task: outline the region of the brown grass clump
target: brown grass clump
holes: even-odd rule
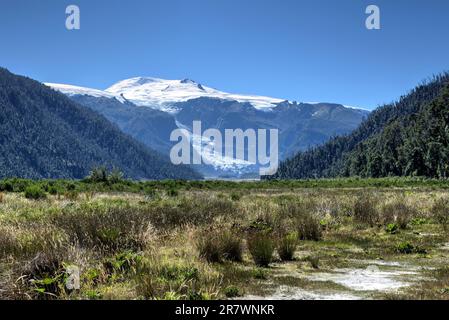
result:
[[[400,229],[406,229],[411,220],[419,215],[419,212],[414,208],[406,203],[404,199],[395,199],[394,201],[383,206],[381,212],[381,220],[384,225],[387,225],[391,223],[396,223]]]
[[[372,195],[368,193],[364,193],[359,196],[356,200],[353,207],[353,217],[355,222],[364,225],[368,225],[371,227],[375,226],[379,221],[379,213],[377,209],[376,203],[376,199]]]

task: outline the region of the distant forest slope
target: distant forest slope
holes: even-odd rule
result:
[[[93,167],[101,165],[118,168],[123,171],[126,177],[137,179],[197,179],[201,177],[189,167],[172,165],[167,158],[148,148],[122,132],[102,116],[91,110],[72,101],[65,96],[31,79],[15,75],[0,67],[0,177],[44,178],[84,178]]]
[[[449,177],[449,74],[445,73],[436,77],[431,81],[417,87],[407,95],[402,97],[398,102],[381,107],[371,113],[366,120],[362,122],[358,128],[350,134],[336,137],[322,145],[300,153],[282,163],[277,174],[270,179],[294,179],[348,176],[375,177],[400,176],[424,176],[438,178]]]

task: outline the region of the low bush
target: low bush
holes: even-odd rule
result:
[[[231,200],[234,201],[239,201],[241,199],[241,195],[240,193],[232,192],[230,196]]]
[[[136,289],[138,296],[148,299],[167,299],[169,296],[171,299],[192,300],[201,300],[208,299],[216,295],[217,289],[221,280],[218,274],[207,274],[207,271],[200,269],[190,264],[162,261],[156,258],[152,258],[141,262],[136,275]]]
[[[295,233],[291,233],[285,235],[280,238],[277,247],[277,249],[280,259],[284,261],[289,261],[293,260],[294,256],[297,246],[298,235]]]
[[[399,228],[397,224],[395,223],[389,223],[386,227],[385,229],[387,233],[394,234],[396,234]]]
[[[371,194],[366,193],[359,196],[356,200],[353,207],[353,217],[356,223],[363,225],[368,225],[372,227],[378,223],[379,219],[379,214],[376,206],[376,202],[374,198]]]
[[[205,230],[207,231],[200,232],[197,237],[196,246],[200,257],[211,263],[216,263],[220,262],[224,259],[229,261],[242,262],[243,250],[242,240],[230,231],[213,230],[215,231]]]
[[[116,273],[122,274],[126,274],[136,269],[137,265],[142,261],[142,256],[139,254],[132,251],[124,251],[113,256],[113,257],[109,258],[104,261],[103,265],[105,269],[109,275]]]
[[[196,243],[196,247],[199,253],[200,258],[204,259],[208,262],[213,263],[217,263],[221,262],[223,257],[222,254],[222,245],[219,238],[216,234],[212,234],[209,232],[203,232],[199,234],[198,233]]]
[[[176,189],[172,188],[168,190],[167,191],[167,195],[170,197],[175,197],[179,196],[179,191]]]
[[[102,251],[108,251],[112,252],[129,250],[136,251],[142,250],[146,245],[151,236],[152,231],[148,213],[144,208],[135,208],[128,204],[111,204],[105,205],[100,202],[84,203],[79,206],[69,206],[60,213],[52,216],[52,220],[56,226],[66,231],[72,243],[76,243],[83,247],[92,248]]]
[[[321,240],[323,228],[316,203],[312,201],[306,201],[304,202],[287,202],[282,204],[279,213],[279,219],[283,221],[283,223],[277,223],[278,227],[281,224],[280,228],[285,230],[285,224],[294,226],[293,228],[297,233],[299,240],[312,240],[316,241]]]
[[[260,268],[256,268],[252,270],[252,276],[256,279],[262,280],[266,280],[268,277],[267,278],[267,273],[264,269]]]
[[[31,199],[35,200],[44,199],[46,198],[46,194],[45,192],[40,186],[36,185],[30,185],[32,186],[28,186],[25,190],[25,196],[27,199]]]
[[[400,229],[406,229],[411,220],[418,215],[418,211],[409,205],[406,204],[404,199],[398,199],[394,201],[383,206],[381,212],[381,217],[382,223],[386,225],[393,223],[397,225]]]
[[[268,232],[259,232],[249,236],[247,240],[248,244],[248,248],[253,259],[256,265],[262,267],[268,267],[272,260],[275,247],[274,242],[271,236]]]
[[[233,298],[241,296],[240,291],[241,290],[237,287],[232,285],[227,287],[224,290],[225,296],[228,298]]]
[[[449,198],[441,198],[437,200],[436,200],[430,210],[433,219],[439,224],[446,230],[448,229],[449,225]]]
[[[304,240],[310,240],[317,241],[321,240],[322,236],[322,227],[320,223],[320,219],[311,213],[306,213],[299,215],[296,219],[296,223],[298,234],[299,239]]]
[[[407,242],[402,242],[397,246],[397,250],[399,253],[406,254],[410,254],[414,252],[415,248],[411,243]]]
[[[221,243],[221,251],[223,258],[230,261],[241,262],[243,259],[243,246],[241,238],[235,234],[229,231],[224,231],[219,234],[219,240]]]
[[[317,269],[319,269],[319,264],[320,260],[318,256],[307,256],[305,259],[305,261],[309,262],[312,268]]]

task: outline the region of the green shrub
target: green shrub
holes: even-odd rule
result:
[[[175,264],[171,265],[166,264],[161,266],[158,272],[159,277],[168,281],[174,281],[181,280],[179,281],[199,280],[199,271],[196,267],[188,266],[180,266]]]
[[[257,266],[263,267],[267,267],[272,262],[274,250],[275,248],[274,243],[270,234],[266,232],[261,232],[254,234],[250,235],[248,239],[247,238],[248,244],[248,248],[254,261]]]
[[[123,182],[123,178],[124,176],[123,172],[122,172],[118,169],[117,168],[113,168],[111,172],[107,178],[108,178],[108,182],[112,184],[117,184]]]
[[[60,193],[60,192],[56,186],[49,186],[47,192],[52,195],[56,195]]]
[[[241,296],[240,291],[238,287],[232,285],[227,287],[224,290],[225,296],[228,298],[233,298]]]
[[[221,278],[202,273],[199,269],[192,265],[186,264],[180,262],[176,263],[172,263],[153,257],[154,258],[144,260],[140,265],[136,274],[136,290],[138,295],[147,299],[165,299],[170,298],[194,300],[202,300],[210,298],[216,291],[217,286],[221,283]]]
[[[232,192],[230,197],[232,201],[239,201],[241,199],[241,195],[240,193]]]
[[[32,186],[28,186],[25,190],[25,196],[27,199],[31,199],[35,200],[44,199],[46,198],[46,194],[44,190],[43,190],[37,185],[30,185]]]
[[[100,166],[98,167],[94,167],[90,173],[87,179],[91,182],[108,182],[108,174],[107,170],[105,166]]]
[[[410,223],[411,224],[416,226],[423,225],[428,223],[427,219],[423,218],[415,218],[411,220]]]
[[[391,223],[387,225],[385,229],[387,233],[394,234],[396,234],[399,228],[397,224],[395,223]]]
[[[128,273],[132,270],[135,269],[138,264],[142,261],[142,257],[140,254],[130,251],[125,251],[120,253],[119,253],[112,257],[107,259],[103,264],[108,274],[119,273]]]
[[[172,188],[168,190],[167,191],[167,195],[170,197],[177,197],[179,195],[179,191],[176,189]]]
[[[101,300],[103,296],[102,295],[101,293],[95,290],[88,290],[85,294],[86,298],[89,300]]]
[[[293,260],[294,254],[296,250],[297,244],[298,235],[295,233],[291,233],[281,237],[278,244],[277,249],[279,256],[283,261],[289,261]]]
[[[406,254],[410,254],[414,252],[415,248],[411,243],[407,242],[402,242],[397,246],[397,250],[399,253]]]

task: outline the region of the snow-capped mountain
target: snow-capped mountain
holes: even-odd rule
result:
[[[106,90],[107,93],[123,97],[139,106],[151,106],[167,112],[174,112],[178,111],[173,107],[173,104],[190,100],[202,97],[216,98],[226,100],[231,100],[249,103],[258,109],[269,108],[273,107],[284,100],[262,96],[233,94],[224,92],[208,87],[202,85],[190,79],[178,80],[167,80],[155,78],[143,77],[137,77],[118,82]]]
[[[193,121],[201,120],[204,125],[204,130],[213,128],[222,131],[226,129],[279,129],[279,156],[281,160],[307,148],[323,143],[332,136],[347,133],[356,128],[369,111],[339,104],[321,103],[300,103],[268,97],[227,93],[204,86],[192,80],[168,80],[141,77],[120,81],[104,91],[63,84],[46,83],[52,88],[61,92],[77,102],[103,115],[112,122],[118,125],[120,129],[150,147],[168,156],[174,143],[170,141],[170,133],[177,128],[185,129],[192,135],[192,125]],[[203,159],[207,160],[207,165],[195,166],[205,177],[231,177],[254,176],[258,170],[258,166],[247,161],[216,156],[216,154],[203,154]],[[201,153],[202,148],[212,142],[201,140],[197,136],[192,136],[193,147],[193,152]]]
[[[95,97],[100,98],[114,99],[114,98],[123,103],[126,101],[121,95],[117,95],[109,92],[100,90],[77,86],[64,84],[50,83],[46,83],[44,84],[70,97],[75,96],[82,95]]]

